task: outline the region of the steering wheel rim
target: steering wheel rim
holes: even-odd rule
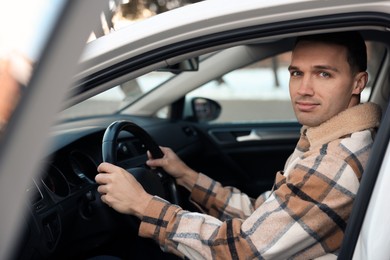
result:
[[[102,157],[104,162],[108,162],[113,164],[117,164],[117,141],[120,131],[126,131],[132,134],[136,137],[140,139],[145,146],[147,150],[149,150],[153,158],[158,159],[163,157],[164,155],[157,143],[154,140],[145,130],[136,124],[132,122],[124,120],[120,120],[112,123],[107,127],[103,137],[102,146]],[[167,191],[168,191],[169,201],[174,204],[179,205],[179,198],[176,183],[174,178],[165,172],[162,168],[158,167],[156,170],[158,175],[161,179],[162,184]]]

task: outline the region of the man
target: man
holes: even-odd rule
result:
[[[263,194],[255,200],[230,187],[223,187],[217,182],[191,169],[175,155],[171,149],[162,147],[164,158],[154,160],[150,158],[146,163],[153,168],[159,166],[176,178],[177,183],[191,191],[191,199],[210,215],[189,212],[145,192],[139,183],[123,169],[108,163],[103,163],[97,168],[100,173],[96,177],[102,201],[122,213],[135,215],[142,220],[139,232],[140,236],[152,238],[158,242],[163,250],[186,256],[192,259],[239,259],[243,258],[278,259],[311,259],[326,255],[336,256],[341,244],[353,201],[359,186],[360,179],[368,159],[376,129],[380,120],[380,108],[372,103],[360,104],[360,95],[367,83],[366,63],[367,63],[365,43],[359,34],[354,32],[299,37],[293,50],[290,71],[290,96],[297,119],[303,125],[300,139],[293,153],[286,162],[284,170],[277,173],[273,190]]]

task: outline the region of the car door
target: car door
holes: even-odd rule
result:
[[[299,136],[299,131],[300,127],[298,123],[281,122],[279,123],[257,123],[247,124],[243,123],[233,124],[204,125],[198,126],[201,133],[204,139],[205,149],[203,154],[196,164],[206,174],[225,185],[237,187],[252,197],[256,197],[263,192],[272,188],[276,171],[283,170],[284,163],[292,152]]]
[[[25,58],[34,58],[34,68],[29,82],[25,82],[26,88],[14,110],[1,137],[0,150],[0,205],[2,209],[0,213],[0,259],[13,259],[12,255],[25,219],[26,207],[29,203],[28,186],[31,182],[32,178],[38,174],[43,166],[42,159],[50,142],[48,135],[49,129],[61,104],[67,88],[71,82],[74,69],[86,40],[98,21],[99,15],[106,5],[105,1],[59,1],[52,3],[42,1],[31,5],[31,10],[26,3],[19,0],[17,9],[5,9],[14,15],[11,20],[7,20],[8,25],[16,17],[21,20],[11,27],[14,32],[31,36],[24,42],[14,41],[14,45],[25,43],[28,51],[35,51],[36,56],[25,56]],[[23,16],[20,6],[32,13],[40,15],[41,21],[40,27],[29,27],[31,20]],[[25,67],[16,67],[14,76],[21,75]],[[10,35],[6,35],[4,42],[15,40]],[[8,82],[1,81],[0,86],[4,91]],[[20,29],[20,23],[25,29]],[[43,50],[41,54],[37,49]],[[15,10],[19,16],[15,16]],[[36,25],[34,20],[32,25]]]

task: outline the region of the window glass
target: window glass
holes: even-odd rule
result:
[[[203,97],[215,100],[221,105],[222,109],[220,117],[212,122],[250,122],[254,121],[258,122],[269,121],[297,121],[290,102],[289,91],[289,76],[288,67],[290,64],[291,52],[287,52],[230,72],[217,79],[210,82],[187,94],[186,99],[187,104],[192,97]],[[367,43],[368,57],[368,65],[369,81],[366,88],[361,95],[361,101],[366,102],[369,98],[372,89],[372,85],[376,77],[385,48],[382,44],[369,42]]]
[[[374,84],[378,75],[381,64],[386,53],[386,47],[383,43],[377,42],[366,42],[367,50],[367,55],[368,61],[367,71],[369,75],[368,80],[367,86],[366,87],[362,93],[361,98],[362,102],[364,102],[368,101]]]
[[[68,119],[73,119],[78,117],[82,117],[104,115],[115,113],[131,104],[157,87],[164,82],[165,82],[175,75],[169,72],[154,71],[123,83],[113,88],[107,90],[80,103],[61,112],[60,117],[65,120]]]
[[[215,122],[268,121],[280,120],[287,121],[296,120],[290,104],[288,86],[289,74],[287,67],[289,66],[291,53],[288,52],[250,65],[233,71],[224,75],[220,78],[214,80],[189,93],[186,97],[187,101],[193,97],[206,97],[217,101],[222,107],[222,111],[220,116]]]

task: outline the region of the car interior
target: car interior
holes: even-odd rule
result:
[[[163,253],[155,242],[137,236],[139,221],[135,217],[121,215],[101,202],[94,178],[97,173],[97,166],[104,161],[113,161],[134,174],[149,192],[176,202],[185,210],[196,211],[200,210],[188,201],[189,194],[184,188],[174,185],[168,176],[155,174],[162,169],[148,169],[145,164],[147,158],[146,151],[163,146],[172,148],[184,162],[197,171],[208,175],[226,186],[233,186],[255,198],[272,187],[276,171],[283,169],[286,160],[293,150],[299,137],[301,126],[295,119],[288,101],[288,79],[283,76],[263,76],[255,69],[262,68],[287,70],[289,55],[296,37],[300,33],[288,33],[282,35],[248,39],[191,50],[177,58],[172,58],[172,67],[160,68],[160,72],[171,74],[168,79],[158,84],[150,91],[129,103],[121,102],[120,108],[113,113],[72,117],[67,114],[72,112],[73,106],[82,101],[87,102],[86,96],[70,101],[52,131],[53,142],[47,155],[41,176],[32,180],[26,191],[31,199],[29,205],[22,239],[15,254],[15,259],[86,259],[104,255],[115,256],[124,259],[176,259],[173,255]],[[363,99],[381,105],[384,115],[388,105],[390,86],[390,41],[389,32],[376,28],[359,28],[367,42],[370,65],[369,72],[370,81]],[[243,69],[253,69],[250,78],[251,83],[261,85],[267,81],[287,81],[273,86],[278,96],[260,100],[249,96],[253,93],[248,88],[234,93],[234,88],[226,88],[231,82],[242,81]],[[108,79],[101,82],[79,79],[75,89],[88,88],[88,84],[95,84],[95,92],[102,92],[116,86],[120,87],[142,75],[140,71],[130,72],[125,72],[116,79]],[[269,88],[260,88],[259,92],[266,92]],[[150,69],[150,73],[160,73]]]

